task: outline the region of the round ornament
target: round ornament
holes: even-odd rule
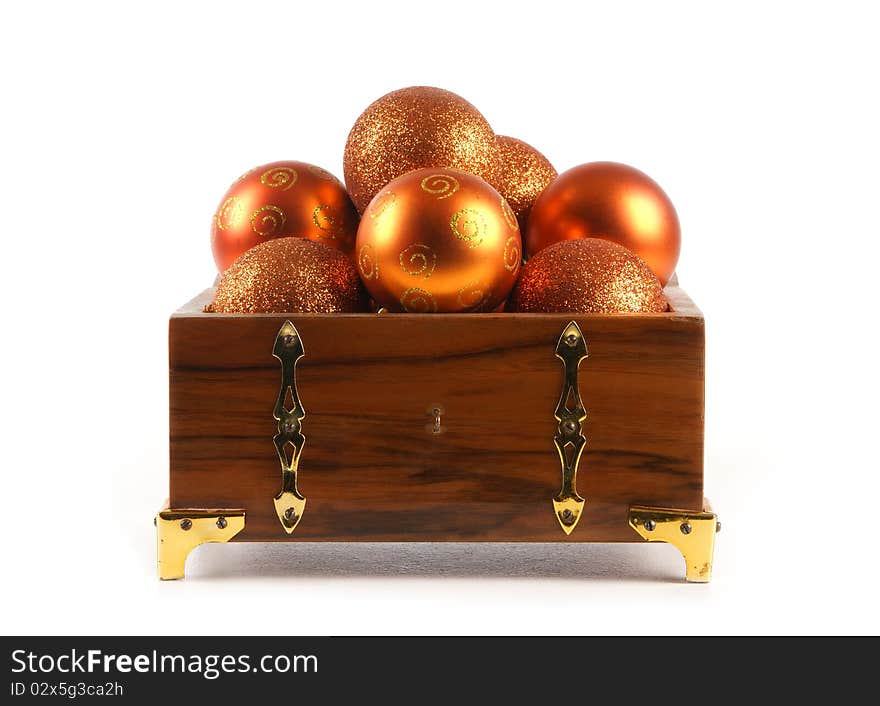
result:
[[[358,224],[358,215],[344,187],[336,177],[317,166],[297,161],[279,161],[257,167],[242,175],[226,192],[213,218],[211,240],[215,262],[221,272],[245,251],[268,240],[286,236],[295,236],[322,243],[346,253],[352,253]]]
[[[370,201],[388,182],[409,171],[425,167],[448,167],[474,174],[493,184],[497,173],[497,152],[494,132],[486,120],[472,104],[454,93],[438,88],[419,86],[397,90],[378,99],[361,114],[350,131],[344,153],[344,173],[346,185],[359,212],[363,213]]]
[[[592,238],[559,242],[544,248],[526,263],[508,302],[508,310],[522,312],[612,313],[619,312],[662,312],[667,310],[668,304],[659,280],[645,262],[632,252],[614,242]]]
[[[300,238],[277,238],[258,245],[245,252],[224,272],[208,311],[218,313],[324,313],[365,311],[367,303],[366,295],[351,258],[328,246]]]
[[[516,280],[521,264],[521,238],[515,214],[500,194],[480,178],[457,170],[432,168],[413,171],[390,182],[370,203],[362,219],[357,238],[357,266],[364,284],[378,305],[391,311],[416,313],[492,311],[504,302]]]
[[[531,212],[525,237],[526,251],[530,257],[555,242],[584,238],[601,238],[619,243],[641,257],[651,268],[664,286],[672,275],[678,260],[680,248],[680,227],[676,212],[669,198],[656,182],[639,170],[623,164],[608,162],[596,162],[577,166],[563,173],[547,187],[537,200]]]
[[[508,202],[517,216],[522,232],[525,232],[527,218],[537,198],[557,176],[557,171],[545,156],[530,145],[516,138],[498,135],[497,139],[499,162],[499,173],[495,185]]]

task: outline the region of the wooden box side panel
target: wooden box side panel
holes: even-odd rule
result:
[[[450,541],[557,541],[565,539],[550,505],[561,484],[560,464],[552,440],[557,428],[553,415],[562,385],[562,364],[553,354],[561,330],[572,317],[582,326],[590,356],[581,364],[580,389],[589,415],[584,427],[588,442],[579,468],[578,489],[587,500],[586,513],[568,541],[626,541],[638,538],[626,525],[626,508],[634,503],[699,510],[702,503],[703,411],[703,320],[695,310],[650,316],[535,315],[510,314],[463,316],[355,315],[223,316],[181,312],[170,321],[171,504],[176,507],[243,507],[249,514],[241,540],[288,539],[275,516],[272,499],[280,486],[280,468],[271,437],[277,431],[271,414],[280,384],[280,363],[271,355],[276,332],[290,318],[301,334],[306,351],[297,368],[298,389],[307,414],[302,424],[306,442],[300,466],[300,488],[309,502],[292,540]],[[428,411],[437,404],[444,409],[442,434],[431,434]]]

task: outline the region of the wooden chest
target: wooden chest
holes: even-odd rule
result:
[[[206,541],[386,541],[623,542],[653,540],[673,542],[685,556],[688,580],[709,579],[716,521],[703,498],[704,328],[703,316],[680,287],[666,287],[672,310],[661,314],[299,314],[231,315],[203,313],[214,292],[207,289],[170,318],[170,505],[157,516],[160,577],[181,578],[187,552]],[[295,508],[279,501],[285,465],[296,473]],[[285,323],[296,349],[295,361],[278,354]]]

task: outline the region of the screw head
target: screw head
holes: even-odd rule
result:
[[[282,345],[286,348],[292,348],[296,343],[298,337],[294,334],[287,334],[282,337]]]
[[[187,518],[180,521],[180,528],[185,531],[191,530],[192,526],[192,520]]]
[[[561,519],[564,525],[572,525],[575,519],[574,513],[569,509],[565,509],[561,514]]]
[[[572,420],[568,420],[563,424],[563,428],[566,432],[570,433],[574,433],[577,429],[577,423]]]
[[[282,423],[282,428],[284,432],[291,433],[295,431],[299,425],[296,420],[289,419]]]
[[[219,517],[216,521],[216,526],[221,530],[225,529],[228,525],[228,523],[225,517]]]
[[[689,522],[685,521],[680,526],[680,530],[683,534],[687,535],[691,533],[692,531],[692,527]]]
[[[656,523],[654,520],[650,519],[646,519],[644,523],[644,526],[646,530],[650,532],[655,530],[656,528]]]
[[[578,336],[574,333],[569,333],[564,340],[566,344],[570,347],[574,347],[578,340]]]
[[[295,521],[297,517],[295,509],[292,507],[288,507],[284,512],[284,519],[291,523]]]

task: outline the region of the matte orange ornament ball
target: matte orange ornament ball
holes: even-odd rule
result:
[[[394,91],[376,100],[358,117],[348,136],[344,154],[344,174],[346,185],[359,212],[363,213],[370,201],[388,182],[411,170],[430,167],[446,167],[474,174],[494,184],[498,165],[495,134],[487,121],[474,106],[457,94],[438,88],[423,86],[415,86]]]
[[[420,313],[492,311],[503,303],[514,284],[521,265],[521,236],[515,215],[508,204],[496,190],[480,178],[457,170],[432,168],[413,171],[390,182],[370,203],[362,219],[357,238],[357,265],[362,280],[376,303],[390,311]]]
[[[641,257],[651,268],[664,286],[674,272],[680,252],[680,225],[674,206],[660,186],[644,173],[627,165],[610,162],[595,162],[577,166],[561,174],[539,196],[530,214],[525,240],[527,254],[531,257],[549,245],[560,241],[584,238],[600,238],[619,243]]]
[[[508,303],[508,310],[520,312],[577,312],[600,313],[636,312],[662,312],[667,310],[668,303],[659,280],[644,261],[622,246],[607,240],[588,238],[555,243],[542,250],[525,264]]]
[[[278,237],[295,236],[322,243],[345,253],[353,252],[359,217],[342,183],[327,171],[314,165],[296,161],[279,161],[256,167],[240,177],[224,195],[213,218],[211,233],[212,250],[218,269],[222,272],[245,251],[259,244]]]
[[[545,156],[529,144],[516,138],[498,135],[497,139],[499,159],[499,174],[494,184],[506,199],[516,214],[522,231],[525,232],[528,216],[536,200],[544,190],[557,176],[557,171]]]

